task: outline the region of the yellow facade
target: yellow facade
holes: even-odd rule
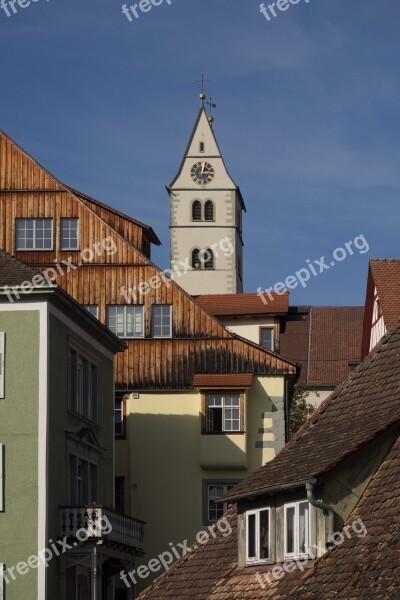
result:
[[[145,537],[146,555],[142,562],[146,564],[161,553],[170,550],[170,543],[176,544],[187,540],[191,544],[198,532],[207,528],[203,522],[203,480],[241,480],[274,457],[284,442],[281,429],[284,425],[283,402],[285,382],[283,377],[254,377],[253,386],[245,393],[245,433],[229,435],[201,435],[201,395],[200,391],[141,393],[126,400],[126,440],[116,441],[116,475],[125,477],[125,511],[147,522]],[[151,582],[149,578],[140,582],[139,589],[146,587]]]

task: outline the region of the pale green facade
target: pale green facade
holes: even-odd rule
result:
[[[96,504],[112,509],[114,502],[114,430],[113,407],[114,392],[113,359],[115,348],[110,349],[96,338],[96,329],[102,326],[94,322],[93,336],[88,327],[80,327],[79,313],[75,316],[73,311],[67,316],[43,298],[38,302],[25,302],[12,305],[0,301],[0,332],[5,333],[5,398],[0,400],[0,443],[3,449],[3,508],[0,512],[0,564],[4,565],[6,581],[2,588],[7,600],[71,600],[76,598],[75,574],[77,568],[87,573],[88,590],[91,586],[90,560],[96,540],[78,547],[83,556],[86,552],[85,565],[81,568],[75,558],[71,559],[56,542],[69,532],[62,530],[62,512],[70,514],[69,465],[69,453],[87,454],[97,465],[97,489]],[[72,343],[97,364],[98,397],[97,402],[98,417],[96,422],[88,420],[68,408],[69,372],[69,351]],[[46,566],[37,558],[46,548],[53,555]]]
[[[5,367],[5,398],[0,400],[0,443],[4,444],[4,511],[0,513],[0,561],[8,568],[16,565],[21,561],[26,561],[29,556],[38,554],[38,409],[39,387],[39,336],[40,320],[38,311],[28,311],[0,312],[0,331],[5,333],[6,354]],[[32,589],[37,589],[37,569],[31,569],[24,575],[16,574],[17,582],[7,586],[7,600],[18,600],[31,597]]]

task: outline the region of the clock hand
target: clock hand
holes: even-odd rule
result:
[[[202,168],[201,175],[205,174],[204,173],[204,171],[206,163],[205,162],[202,164]]]

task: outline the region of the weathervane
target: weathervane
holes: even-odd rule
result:
[[[217,105],[216,104],[212,102],[212,98],[210,97],[209,101],[205,103],[210,107],[210,116],[212,116],[212,109],[217,107]]]
[[[206,97],[206,96],[204,92],[204,85],[205,83],[209,83],[209,80],[204,79],[204,74],[202,74],[201,79],[202,80],[196,80],[196,83],[201,83],[202,87],[201,89],[202,89],[200,96],[200,101],[201,99],[202,106],[204,106],[204,101]]]
[[[208,120],[211,126],[212,126],[213,122],[214,122],[214,118],[212,115],[212,109],[217,107],[215,103],[213,103],[211,96],[208,102],[205,103],[210,107],[210,113],[208,117]]]

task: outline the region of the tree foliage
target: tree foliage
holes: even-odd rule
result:
[[[310,392],[310,390],[307,385],[298,385],[294,387],[294,391],[289,416],[289,438],[290,440],[306,421],[308,417],[315,409],[313,405],[307,402]]]

